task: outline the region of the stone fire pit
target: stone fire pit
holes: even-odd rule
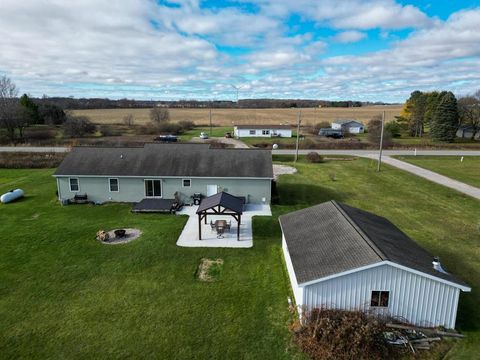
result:
[[[96,237],[98,241],[104,244],[114,245],[118,244],[122,244],[130,242],[140,237],[142,233],[139,229],[129,228],[122,229],[114,229],[107,232],[102,230],[98,232]]]

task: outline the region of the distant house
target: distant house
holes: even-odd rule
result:
[[[471,288],[441,268],[439,259],[433,257],[388,220],[368,212],[333,201],[325,203],[284,215],[279,218],[283,234],[283,250],[290,280],[297,305],[306,310],[318,307],[323,307],[366,311],[399,318],[420,326],[443,326],[454,329],[460,291],[469,292]]]
[[[271,195],[271,182],[273,175],[271,152],[267,150],[251,149],[216,149],[207,144],[152,144],[141,147],[74,147],[59,166],[54,174],[57,182],[58,198],[62,201],[73,198],[77,195],[87,194],[89,200],[96,203],[113,202],[138,202],[144,199],[179,199],[187,203],[194,194],[209,196],[223,191],[242,198],[248,203],[269,204]]]
[[[363,133],[365,129],[363,123],[350,119],[343,119],[341,120],[336,120],[332,123],[331,128],[337,130],[341,130],[345,133],[350,133],[354,134]]]
[[[292,137],[292,130],[290,125],[235,125],[234,128],[234,135],[236,138],[249,137]]]
[[[460,138],[472,139],[472,138],[476,140],[480,139],[480,131],[476,131],[475,135],[474,132],[474,128],[471,126],[466,125],[462,125],[457,129],[456,136]]]

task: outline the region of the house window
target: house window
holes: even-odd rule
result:
[[[189,179],[183,179],[182,182],[183,187],[190,187],[191,185],[191,180]]]
[[[72,192],[78,192],[79,190],[79,179],[77,178],[69,178],[70,190]]]
[[[256,130],[249,130],[249,134],[251,135],[255,135],[256,134]]]
[[[372,291],[371,298],[371,306],[374,307],[388,307],[389,305],[389,291]]]
[[[262,130],[262,135],[269,135],[270,134],[270,130]]]
[[[145,180],[145,196],[148,197],[162,197],[161,181],[162,180]]]
[[[109,181],[109,191],[112,192],[118,192],[119,190],[119,180],[116,178],[110,178]]]

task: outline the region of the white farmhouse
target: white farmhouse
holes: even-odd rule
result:
[[[362,210],[332,201],[284,215],[279,218],[283,234],[283,251],[296,303],[303,312],[319,307],[367,311],[404,320],[419,326],[442,326],[454,329],[460,292],[470,292],[470,287],[444,270],[438,259],[433,257],[388,220],[384,218]]]
[[[350,119],[344,119],[340,120],[333,121],[331,127],[336,130],[341,130],[345,133],[350,133],[355,134],[364,133],[365,129],[363,123]]]
[[[292,130],[290,125],[234,125],[234,135],[236,138],[249,137],[292,137]]]

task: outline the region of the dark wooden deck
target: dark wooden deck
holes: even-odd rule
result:
[[[175,203],[175,199],[144,199],[137,203],[132,207],[132,212],[139,213],[171,213],[173,209],[173,204]]]

